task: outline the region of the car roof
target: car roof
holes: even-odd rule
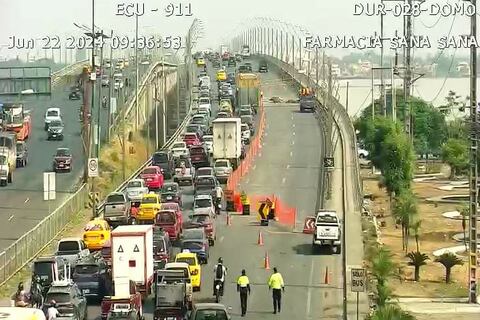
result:
[[[205,233],[205,232],[204,228],[200,228],[200,227],[198,228],[191,228],[183,230],[183,233],[188,232],[186,233],[200,232]]]
[[[197,168],[197,172],[199,170],[213,170],[211,171],[215,170],[211,167],[201,167]]]
[[[60,147],[56,149],[57,151],[62,150],[70,151],[70,148],[66,147]]]
[[[188,269],[189,267],[187,263],[185,262],[169,262],[165,264],[165,269],[168,269],[168,267],[175,268],[183,267]]]
[[[216,303],[196,303],[194,306],[195,309],[200,310],[212,309],[221,310],[227,311],[226,307],[222,304]]]
[[[195,257],[196,259],[196,253],[188,252],[181,252],[176,255],[176,259],[179,258],[188,258]]]
[[[56,111],[60,112],[60,108],[56,107],[51,107],[47,109],[47,113],[49,111]]]
[[[82,239],[78,237],[66,237],[68,238],[63,238],[58,241],[58,242],[71,241],[81,241]]]
[[[166,181],[168,182],[164,182],[164,187],[167,186],[178,186],[178,183],[176,182]]]
[[[200,199],[212,199],[212,196],[210,195],[198,195],[194,197],[194,201],[196,199],[202,200]]]

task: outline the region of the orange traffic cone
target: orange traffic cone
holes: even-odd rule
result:
[[[265,245],[264,244],[263,239],[263,235],[261,231],[259,231],[258,239],[257,244],[261,246]]]
[[[270,263],[269,259],[268,252],[265,253],[264,262],[264,267],[266,270],[270,270]]]
[[[325,272],[324,283],[328,285],[329,283],[329,272],[328,267],[327,265]]]

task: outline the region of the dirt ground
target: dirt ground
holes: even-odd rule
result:
[[[436,188],[449,182],[448,181],[422,182],[413,183],[413,189],[418,198],[418,213],[422,222],[419,242],[420,252],[426,253],[430,258],[426,266],[421,267],[420,276],[420,282],[413,281],[414,268],[407,265],[408,259],[402,249],[401,228],[395,226],[394,220],[390,213],[388,196],[385,190],[379,188],[377,179],[366,178],[372,170],[362,170],[364,190],[365,195],[370,193],[376,198],[370,205],[373,214],[377,216],[379,223],[384,221],[385,226],[380,228],[381,232],[381,241],[391,249],[395,260],[400,266],[399,270],[400,278],[391,280],[391,287],[395,296],[402,297],[463,297],[467,295],[467,273],[468,263],[465,259],[464,266],[457,266],[452,269],[452,284],[445,284],[445,269],[441,264],[434,262],[433,251],[447,247],[462,245],[451,238],[458,233],[462,233],[462,226],[460,220],[447,219],[442,216],[443,212],[458,210],[459,204],[441,204],[435,205],[426,202],[424,198],[452,194],[468,194],[468,189],[456,189],[452,191],[443,191]],[[408,252],[417,250],[413,235],[409,241]]]

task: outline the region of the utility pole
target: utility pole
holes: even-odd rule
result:
[[[318,49],[316,46],[315,51],[315,73],[316,91],[318,91],[319,83],[319,67],[318,69],[319,63],[318,65],[319,59]]]
[[[110,49],[109,60],[110,66],[109,85],[108,110],[107,115],[108,113],[107,120],[107,137],[106,141],[109,142],[110,140],[110,136],[111,132],[110,131],[112,115],[112,110],[111,101],[113,94],[113,89],[114,83],[111,83],[111,82],[113,78],[113,70],[114,70],[112,57],[113,59],[113,49],[111,41],[110,44]],[[113,37],[113,32],[112,30],[110,37],[111,40]]]
[[[383,112],[384,116],[388,115],[386,110],[387,108],[386,89],[384,81],[384,73],[382,68],[380,76],[381,82],[381,95],[383,98]],[[380,30],[380,37],[383,44],[384,32],[384,15],[380,13],[380,25],[381,23]],[[383,68],[384,64],[384,49],[382,44],[381,48],[380,61],[380,67]],[[385,0],[381,0],[381,4],[383,7],[384,1]]]
[[[136,117],[135,116],[136,123],[135,121],[136,126],[136,130],[138,130],[139,126],[139,113],[138,96],[139,78],[138,57],[138,14],[136,14],[135,17],[135,75],[136,79],[135,94],[135,101]]]
[[[95,56],[95,48],[96,50],[95,41],[96,36],[95,29],[95,0],[92,0],[92,31],[91,29],[92,35],[92,67],[90,76],[91,78],[91,95],[90,122],[88,148],[88,156],[84,158],[86,162],[85,165],[88,169],[88,158],[92,156],[92,151],[91,153],[92,145],[92,141],[94,125],[93,116],[94,101],[95,83],[96,75]],[[97,202],[96,204],[95,189],[95,180],[94,176],[91,180],[91,190],[93,202],[92,207],[92,217],[96,217],[96,208]],[[101,106],[96,106],[99,108]]]
[[[164,146],[167,140],[166,135],[167,130],[166,129],[166,117],[167,101],[166,103],[167,95],[167,91],[166,86],[167,84],[165,70],[165,55],[163,51],[162,53],[162,82],[163,82],[162,89],[162,146]]]
[[[405,130],[412,140],[413,138],[412,130],[411,126],[412,126],[410,99],[410,91],[412,74],[411,73],[411,48],[407,45],[405,49],[406,50],[405,59],[405,63],[406,71],[404,81],[404,112]],[[409,39],[412,37],[412,17],[409,15],[404,18],[406,22],[405,23],[405,30],[404,30],[406,38]],[[412,7],[412,0],[407,0],[409,7]]]
[[[477,295],[476,291],[477,283],[477,230],[478,208],[478,156],[478,141],[479,137],[478,128],[477,84],[477,51],[475,45],[470,46],[470,115],[471,121],[470,128],[471,132],[470,163],[470,188],[469,243],[469,251],[470,255],[469,264],[469,303],[477,303]],[[477,25],[476,27],[477,17],[475,13],[471,17],[471,37],[477,37]],[[472,4],[476,12],[476,0],[470,0]]]
[[[371,71],[371,108],[372,106],[371,112],[371,116],[373,121],[375,118],[375,105],[374,88],[374,68],[372,64]]]
[[[396,95],[395,76],[395,67],[396,69],[395,61],[395,57],[391,62],[392,67],[391,70],[391,105],[392,119],[395,123],[396,121]]]
[[[98,159],[100,155],[100,149],[101,141],[100,143],[101,131],[101,114],[102,98],[103,100],[102,93],[102,89],[101,78],[100,81],[97,81],[98,90],[97,119],[96,124],[97,122],[96,131],[96,141],[95,139],[96,147],[96,155]],[[99,60],[100,77],[102,77],[104,72],[103,69],[103,44],[100,49],[100,62]],[[104,36],[103,31],[102,29],[100,36],[103,43],[103,38]]]

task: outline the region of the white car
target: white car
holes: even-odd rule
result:
[[[182,141],[177,141],[179,142],[175,142],[172,146],[172,149],[179,148],[187,148],[187,147],[186,143]]]
[[[56,107],[50,107],[52,108],[48,108],[45,114],[44,119],[44,129],[47,130],[50,123],[51,122],[55,120],[62,120],[60,108]]]
[[[189,155],[189,149],[187,148],[172,148],[172,155],[177,158],[183,156],[188,157]]]
[[[205,211],[203,210],[198,210],[207,208],[210,209],[214,214],[215,210],[213,199],[211,195],[198,195],[194,197],[193,206],[194,214],[199,211]]]
[[[241,127],[241,133],[242,141],[246,142],[245,143],[245,144],[249,144],[250,143],[251,135],[251,131],[249,126],[247,125],[249,124],[242,124]]]
[[[123,89],[123,87],[124,85],[122,80],[120,79],[115,79],[114,85],[114,89],[116,90]]]
[[[368,151],[364,149],[359,146],[358,147],[358,155],[360,159],[366,159],[368,157],[369,153]]]
[[[211,112],[211,103],[210,98],[204,97],[200,98],[199,97],[198,104],[198,109],[202,108],[208,108],[210,114]]]
[[[204,135],[203,138],[205,146],[207,150],[208,153],[209,151],[209,154],[213,154],[213,135]]]

